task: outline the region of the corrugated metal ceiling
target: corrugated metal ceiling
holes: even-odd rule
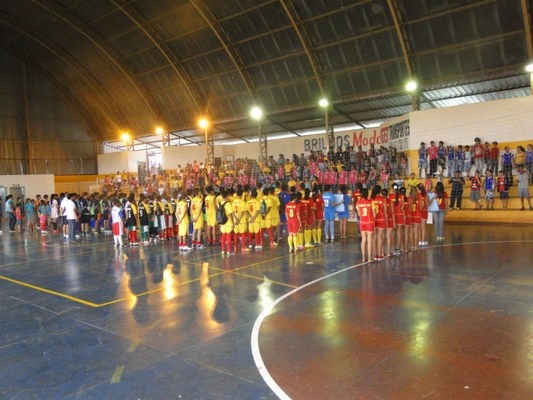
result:
[[[204,143],[204,132],[195,128],[197,118],[205,113],[213,122],[212,133],[216,141],[254,140],[257,135],[257,124],[247,116],[252,104],[261,104],[267,115],[262,127],[270,136],[288,132],[295,135],[322,127],[324,112],[317,104],[319,97],[326,96],[333,102],[332,119],[338,125],[362,127],[406,113],[411,109],[411,97],[404,92],[403,83],[413,74],[421,84],[421,109],[529,95],[530,79],[523,69],[531,54],[531,2],[520,0],[233,0],[229,1],[211,0],[0,0],[0,47],[53,76],[77,101],[77,106],[98,140],[113,140],[119,136],[119,130],[127,130],[146,143],[156,143],[158,138],[150,135],[159,124],[171,133],[174,141]]]

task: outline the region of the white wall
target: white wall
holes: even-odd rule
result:
[[[533,115],[533,96],[524,97],[450,107],[446,108],[413,112],[409,114],[411,133],[411,149],[417,149],[421,141],[429,142],[431,140],[442,140],[447,144],[455,145],[459,144],[472,145],[475,137],[480,137],[482,142],[498,141],[500,143],[521,142],[525,145],[533,140],[533,131],[532,127]]]
[[[146,162],[146,151],[124,151],[122,152],[116,152],[112,153],[98,154],[97,158],[98,164],[98,173],[102,175],[107,174],[116,174],[117,171],[123,172],[123,171],[137,174],[138,170],[137,162]]]
[[[15,186],[24,187],[25,198],[33,198],[38,194],[42,195],[55,193],[55,188],[54,175],[50,174],[44,174],[40,175],[0,175],[0,186],[4,186],[6,189],[6,195],[9,195],[9,188]]]

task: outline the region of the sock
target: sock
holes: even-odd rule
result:
[[[307,229],[304,231],[305,245],[310,245],[311,243],[311,239],[312,233],[310,229]]]
[[[322,234],[322,230],[321,228],[317,228],[316,231],[317,242],[319,243],[321,242]]]
[[[288,245],[290,250],[294,249],[293,240],[293,236],[289,235],[287,239]]]
[[[296,239],[297,247],[302,247],[304,242],[303,243],[304,237],[304,236],[303,232],[298,232]]]

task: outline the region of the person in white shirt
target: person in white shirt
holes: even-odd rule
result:
[[[67,200],[63,202],[64,206],[64,215],[66,218],[68,229],[68,239],[71,241],[76,241],[75,236],[75,227],[78,217],[78,210],[76,204],[74,200],[76,195],[70,192],[66,197]]]
[[[127,247],[123,243],[122,236],[124,231],[124,227],[122,215],[122,210],[120,201],[117,199],[113,199],[113,206],[111,211],[112,227],[114,238],[115,247]]]

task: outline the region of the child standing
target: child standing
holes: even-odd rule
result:
[[[123,244],[122,237],[124,230],[124,226],[122,218],[122,210],[120,201],[117,199],[113,199],[113,206],[111,212],[112,228],[114,239],[115,247],[120,247],[122,248],[127,247]]]
[[[487,169],[486,172],[483,186],[485,193],[486,205],[488,210],[492,210],[494,206],[494,200],[495,180],[492,171],[493,170]]]
[[[529,187],[530,176],[528,171],[525,170],[523,166],[518,166],[517,170],[518,192],[521,203],[521,210],[525,210],[524,203],[524,199],[526,199],[529,205],[529,210],[533,210],[530,198]]]
[[[23,215],[22,209],[22,205],[19,201],[19,203],[17,203],[15,211],[16,223],[16,232],[21,233],[22,233]]]
[[[462,176],[460,171],[455,171],[455,176],[449,180],[449,184],[451,184],[451,192],[450,205],[450,209],[454,209],[457,202],[457,209],[461,209],[463,189],[465,182],[464,178]]]
[[[503,170],[500,170],[499,173],[497,180],[497,189],[500,194],[500,198],[503,210],[504,209],[508,208],[507,207],[509,196],[509,189],[511,185],[509,178],[505,175]]]

